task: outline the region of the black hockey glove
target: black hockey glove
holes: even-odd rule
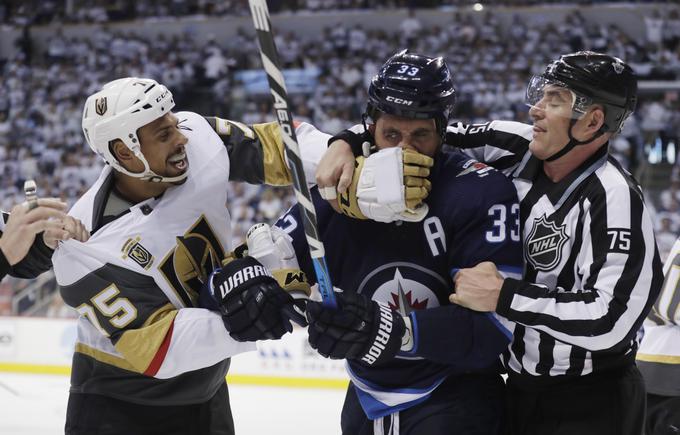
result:
[[[265,267],[253,257],[246,257],[233,260],[220,269],[214,270],[209,279],[209,292],[216,301],[223,316],[224,323],[232,338],[238,341],[253,341],[267,339],[278,339],[286,333],[292,331],[291,320],[303,326],[307,325],[304,316],[295,310],[293,298],[281,288],[275,279],[271,277]]]
[[[324,307],[321,303],[309,301],[307,305],[307,318],[309,322],[309,344],[323,356],[335,359],[356,359],[367,365],[372,366],[378,365],[393,358],[400,349],[402,340],[405,330],[405,324],[401,315],[391,309],[386,305],[375,302],[362,295],[355,293],[336,293],[338,309]]]

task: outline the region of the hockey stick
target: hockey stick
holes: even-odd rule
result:
[[[325,257],[325,252],[323,244],[319,237],[315,211],[304,172],[300,151],[292,121],[288,97],[271,26],[271,22],[266,0],[249,0],[250,7],[258,39],[262,62],[266,73],[271,93],[274,99],[274,107],[281,132],[286,154],[286,158],[292,175],[295,194],[301,210],[306,238],[308,243],[317,281],[324,305],[335,308],[337,305]]]

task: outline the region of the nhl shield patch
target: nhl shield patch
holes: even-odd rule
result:
[[[561,257],[562,247],[569,237],[566,233],[565,225],[558,226],[553,222],[548,221],[545,215],[535,219],[533,227],[525,243],[525,251],[528,261],[536,270],[545,271],[551,270],[559,264]]]

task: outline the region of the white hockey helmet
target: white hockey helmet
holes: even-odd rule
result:
[[[82,127],[86,140],[91,148],[116,170],[132,177],[155,182],[177,182],[187,177],[188,171],[176,177],[163,177],[153,172],[142,152],[137,130],[170,112],[175,105],[172,93],[163,85],[152,79],[130,77],[114,80],[104,85],[102,89],[88,98],[83,111]],[[143,172],[137,173],[131,172],[124,168],[111,152],[109,142],[120,139],[142,162],[145,168]]]

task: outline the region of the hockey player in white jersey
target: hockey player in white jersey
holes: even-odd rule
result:
[[[173,96],[167,88],[151,79],[127,78],[112,81],[87,99],[83,114],[83,130],[89,146],[107,162],[99,178],[69,212],[82,221],[93,236],[85,243],[63,242],[54,254],[54,267],[63,300],[80,313],[66,423],[66,434],[232,434],[234,430],[225,379],[231,355],[254,349],[254,343],[236,341],[277,338],[292,329],[291,320],[304,323],[304,317],[294,318],[293,299],[276,282],[251,280],[218,299],[222,313],[200,308],[200,289],[231,248],[230,219],[227,207],[227,181],[235,180],[276,185],[291,184],[276,123],[249,126],[217,118],[206,118],[191,112],[173,113]],[[311,141],[302,144],[303,159],[311,175],[326,143],[318,143],[318,150]],[[232,262],[229,267],[236,270],[258,264],[251,256],[246,263]]]
[[[644,336],[641,342],[636,362],[645,380],[647,391],[647,406],[645,430],[646,435],[662,435],[680,433],[680,308],[680,248],[680,238],[673,246],[663,268],[665,279],[662,289],[644,324]]]

